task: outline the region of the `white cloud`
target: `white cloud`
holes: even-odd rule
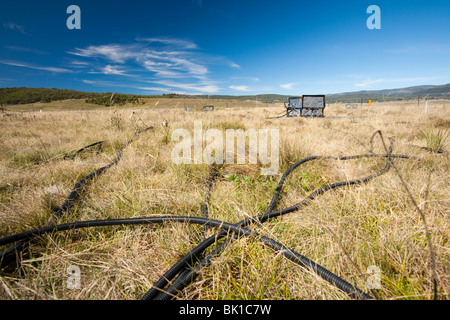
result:
[[[6,48],[15,51],[24,52],[28,52],[37,54],[41,55],[48,54],[47,52],[41,50],[30,48],[23,47],[19,46],[3,46]]]
[[[255,82],[259,82],[261,80],[257,77],[245,76],[237,76],[229,78],[232,80],[247,80]]]
[[[10,23],[5,23],[3,24],[4,28],[15,31],[17,31],[25,35],[29,35],[28,34],[25,30],[25,27],[14,23],[8,22]]]
[[[370,86],[376,84],[386,82],[386,80],[384,79],[378,79],[374,80],[370,79],[368,79],[358,83],[353,84],[357,87],[362,87],[362,88]]]
[[[249,90],[248,86],[242,86],[244,85],[238,86],[237,86],[231,85],[233,86],[229,86],[229,88],[234,90],[241,91],[249,91]]]
[[[150,47],[146,44],[134,44],[128,45],[108,44],[110,45],[90,46],[84,49],[77,48],[73,51],[67,53],[87,58],[98,58],[119,64],[124,64],[130,62],[138,64],[146,70],[154,73],[156,77],[167,78],[182,78],[191,77],[204,78],[209,71],[206,66],[198,62],[192,56],[194,54],[188,51],[170,50],[170,49],[163,50]],[[172,44],[183,45],[185,49],[197,47],[185,40],[167,39],[149,38],[147,42],[150,43],[157,41],[167,44]],[[116,71],[109,74],[118,74]]]
[[[167,77],[182,77],[187,75],[197,77],[203,77],[208,73],[208,69],[204,66],[200,64],[190,60],[185,57],[181,56],[177,56],[166,52],[158,52],[152,51],[151,53],[147,53],[138,58],[137,61],[141,64],[148,70],[155,73],[156,76]]]
[[[393,85],[391,84],[397,83],[399,87],[400,86],[405,86],[412,83],[423,84],[423,82],[436,80],[439,78],[433,77],[413,77],[409,78],[401,78],[383,79],[385,78],[378,79],[374,79],[374,80],[369,78],[361,82],[355,83],[354,86],[357,87],[364,88],[372,86],[372,85],[384,83]]]
[[[121,45],[111,44],[110,45],[90,46],[85,49],[76,48],[75,51],[69,52],[67,53],[74,55],[91,58],[103,58],[116,63],[124,63],[129,60],[135,58],[140,55],[136,49],[138,48],[129,45],[125,46]]]
[[[177,47],[184,49],[196,49],[199,47],[195,43],[189,40],[180,39],[165,37],[152,37],[150,38],[137,38],[136,40],[138,41],[152,43],[160,43],[166,45]]]
[[[114,87],[133,88],[135,88],[135,86],[119,82],[109,81],[105,81],[99,80],[101,81],[95,80],[82,80],[82,82],[88,84],[101,87],[105,87],[109,88]]]
[[[158,84],[163,85],[170,88],[177,88],[190,91],[192,92],[201,93],[205,93],[212,94],[218,92],[220,88],[214,84],[210,83],[202,83],[198,84],[186,83],[179,83],[168,80],[161,80],[159,81],[154,81],[154,83]]]
[[[220,65],[232,68],[240,68],[240,66],[224,57],[202,53],[194,42],[189,40],[164,37],[151,37],[147,38],[136,38],[134,43],[122,44],[114,44],[92,45],[82,48],[76,48],[67,52],[72,55],[89,59],[89,65],[98,65],[89,73],[101,73],[107,75],[121,75],[134,76],[139,81],[161,84],[171,92],[178,90],[200,93],[212,94],[218,92],[220,88],[215,83],[209,79],[211,72],[210,67]],[[247,91],[247,86],[236,86],[236,90]],[[84,65],[78,62],[78,70]],[[99,64],[107,67],[98,68]],[[251,78],[255,81],[260,81],[256,78]],[[148,87],[143,86],[143,88],[153,88],[152,86]],[[83,61],[80,57],[77,61]]]
[[[106,74],[119,75],[127,75],[124,72],[124,71],[117,69],[119,68],[114,66],[108,65],[103,68],[102,73]]]
[[[89,67],[90,65],[89,63],[84,61],[73,60],[68,63],[70,64],[72,68],[81,69],[83,69]]]
[[[297,84],[295,83],[286,83],[288,84],[283,84],[279,86],[284,89],[289,90],[293,89],[293,86]]]
[[[0,60],[0,64],[8,65],[12,66],[21,67],[32,69],[41,70],[52,72],[61,73],[69,73],[73,71],[66,69],[62,68],[50,67],[38,66],[20,62]]]
[[[170,90],[166,88],[156,87],[138,87],[137,89],[149,91],[164,92],[171,92]]]

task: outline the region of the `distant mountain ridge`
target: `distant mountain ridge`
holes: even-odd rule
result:
[[[373,90],[366,90],[355,92],[347,92],[327,95],[327,99],[338,101],[341,101],[347,99],[370,99],[375,101],[379,100],[384,101],[418,98],[439,99],[450,99],[450,84],[445,84],[443,85],[425,85],[408,87],[395,89]]]
[[[442,85],[425,85],[408,87],[395,89],[373,90],[368,90],[330,94],[315,92],[299,92],[298,96],[305,94],[325,94],[328,102],[358,102],[366,100],[381,101],[388,101],[410,99],[450,99],[450,83]],[[112,93],[106,93],[84,92],[74,90],[49,88],[0,88],[0,104],[23,104],[39,102],[49,102],[57,100],[78,99],[89,99],[110,97]],[[222,99],[245,100],[258,101],[268,103],[283,103],[287,101],[288,95],[272,94],[244,95],[240,96],[228,95],[181,95],[173,93],[165,95],[143,95],[123,94],[127,99],[151,97],[199,99]]]
[[[445,84],[443,85],[426,85],[416,86],[394,89],[372,90],[368,90],[330,94],[314,92],[299,92],[298,96],[310,94],[325,94],[328,102],[360,102],[361,100],[386,101],[413,99],[417,98],[422,99],[426,98],[431,99],[450,99],[450,84]],[[273,103],[278,101],[283,102],[287,101],[288,95],[270,94],[262,94],[260,95],[247,95],[241,96],[219,95],[212,95],[208,97],[211,99],[230,99],[249,100]],[[207,96],[197,96],[198,97],[204,98]]]

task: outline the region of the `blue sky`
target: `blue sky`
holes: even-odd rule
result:
[[[296,95],[307,94],[326,94],[353,91],[395,88],[426,84],[444,84],[450,82],[450,0],[407,1],[391,0],[317,1],[284,0],[272,1],[258,0],[131,0],[123,1],[47,0],[41,1],[1,0],[0,8],[0,87],[51,87],[100,92],[115,92],[139,94],[184,93],[189,94],[224,94],[239,95],[273,93]],[[66,11],[70,5],[77,5],[81,10],[81,30],[69,30],[65,24],[70,15]],[[381,8],[381,29],[369,30],[366,23],[370,15],[366,11],[371,4]]]

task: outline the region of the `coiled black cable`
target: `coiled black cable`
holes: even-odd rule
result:
[[[338,157],[333,157],[315,156],[303,159],[291,166],[283,175],[277,187],[276,191],[268,208],[264,214],[260,216],[247,219],[240,222],[236,225],[245,226],[253,222],[263,222],[272,217],[286,214],[297,210],[318,195],[335,188],[343,186],[366,182],[382,174],[388,170],[390,166],[390,159],[394,158],[423,160],[422,158],[404,155],[392,155],[392,147],[393,139],[391,139],[391,143],[387,154],[379,155],[371,153],[363,155]],[[356,180],[337,183],[322,187],[311,194],[301,202],[295,205],[285,209],[273,212],[275,206],[285,180],[290,173],[298,167],[306,162],[318,159],[323,159],[346,160],[362,158],[363,157],[386,157],[388,161],[385,168],[379,172],[368,177]],[[182,272],[172,285],[179,291],[184,286],[180,283],[191,283],[186,280],[192,279],[197,275],[196,272],[180,271],[190,266],[197,260],[197,256],[214,243],[218,239],[214,236],[205,240],[180,260],[159,279],[148,292],[144,295],[143,299],[148,300],[155,299],[160,292],[165,292],[164,288],[178,273]],[[199,265],[203,266],[207,264],[213,256],[221,252],[224,248],[226,244],[223,244],[212,253],[205,258]],[[377,131],[372,136],[370,140],[371,147],[373,144],[373,139],[377,134],[382,137],[381,131]],[[174,290],[171,289],[170,295],[161,294],[163,298],[168,300],[169,296],[173,296]],[[220,233],[219,237],[224,235]]]
[[[361,179],[337,183],[320,188],[311,194],[301,202],[295,205],[285,209],[277,211],[272,211],[275,205],[287,176],[296,168],[306,162],[321,158],[331,158],[344,160],[348,159],[361,158],[362,156],[339,157],[341,158],[313,156],[302,160],[291,166],[283,175],[279,183],[270,205],[264,214],[255,218],[251,218],[244,220],[237,224],[231,224],[221,221],[217,221],[204,218],[186,217],[155,217],[131,219],[105,220],[78,222],[54,226],[48,226],[30,231],[10,236],[0,239],[0,245],[5,245],[14,242],[23,240],[27,242],[32,238],[49,232],[100,226],[117,225],[126,225],[152,223],[159,223],[173,221],[178,221],[209,225],[219,227],[225,230],[218,235],[222,237],[232,231],[240,235],[252,235],[252,231],[243,227],[255,221],[262,222],[272,217],[288,213],[296,210],[308,201],[313,199],[318,195],[337,187],[367,181],[383,173],[388,170],[390,163],[389,161],[384,169],[377,173]],[[344,290],[351,296],[368,298],[368,295],[364,295],[360,290],[350,285],[344,280],[299,254],[269,238],[258,236],[264,244],[275,250],[282,251],[287,258],[303,266],[311,269],[320,275],[326,280]],[[212,236],[205,241],[187,255],[188,259],[180,260],[173,269],[184,268],[189,261],[194,257],[202,252],[217,240],[218,236]],[[145,300],[153,296],[152,291],[160,292],[155,288],[165,286],[167,280],[173,278],[178,272],[169,277],[164,277],[164,282],[156,283],[152,289],[142,298]],[[193,277],[187,270],[185,277]],[[187,283],[184,280],[183,285]]]
[[[307,201],[312,200],[318,195],[335,188],[342,186],[366,182],[386,172],[390,167],[390,158],[423,160],[421,157],[393,154],[391,155],[393,138],[387,155],[368,154],[364,155],[337,157],[311,157],[301,160],[290,167],[283,175],[278,185],[275,193],[269,206],[264,215],[247,219],[240,222],[236,225],[245,226],[249,224],[251,220],[254,222],[263,222],[271,217],[285,214],[294,211],[307,203]],[[290,173],[295,169],[306,162],[322,158],[323,159],[349,160],[364,157],[384,157],[388,158],[388,162],[385,167],[379,172],[365,178],[337,183],[320,188],[312,193],[300,203],[288,208],[274,212],[272,212],[285,180]],[[223,243],[194,267],[189,267],[188,263],[193,266],[194,258],[224,235],[222,232],[219,236],[213,236],[203,242],[175,264],[169,271],[164,274],[144,296],[142,300],[168,300],[174,298],[176,294],[193,282],[195,278],[199,275],[199,271],[209,263],[212,258],[220,254],[231,240]],[[424,147],[419,148],[439,154],[447,154],[447,152],[441,149],[433,149]],[[167,289],[163,288],[179,273],[178,277],[173,281]],[[327,272],[323,272],[323,279],[329,276]]]
[[[246,219],[236,224],[237,227],[245,227],[252,223],[257,222],[261,223],[271,218],[287,214],[297,210],[318,196],[330,190],[340,187],[366,182],[386,172],[390,167],[389,155],[366,154],[368,155],[361,155],[340,157],[320,156],[314,156],[303,159],[292,165],[282,176],[271,201],[268,207],[263,215],[258,216]],[[380,171],[367,177],[355,180],[346,181],[327,185],[313,192],[302,201],[290,207],[277,211],[273,211],[278,199],[286,179],[295,169],[309,161],[320,159],[346,160],[362,158],[365,157],[386,157],[387,161],[386,166]],[[143,296],[142,300],[148,300],[155,299],[157,295],[164,291],[164,287],[181,271],[194,261],[195,261],[200,254],[219,239],[227,234],[222,232],[218,235],[214,235],[204,241],[181,259],[159,279],[147,293]],[[223,244],[212,254],[205,258],[201,265],[205,265],[210,259],[224,248]],[[196,275],[194,270],[189,275],[185,275],[186,279],[193,279]],[[391,155],[392,158],[410,158],[409,156],[401,155]],[[178,286],[177,290],[180,290],[181,284],[175,281]],[[172,291],[172,295],[162,295],[163,299],[173,295]],[[180,283],[186,283],[185,279]]]
[[[201,224],[207,227],[213,227],[220,228],[219,233],[205,240],[176,263],[144,296],[144,300],[153,298],[160,299],[172,298],[177,292],[188,285],[198,275],[197,271],[208,263],[210,259],[223,250],[227,242],[218,247],[214,252],[206,257],[196,266],[192,269],[186,269],[189,265],[198,260],[198,256],[213,243],[231,232],[237,238],[241,236],[250,236],[256,238],[271,249],[281,252],[285,257],[298,264],[315,272],[323,278],[348,294],[353,298],[364,299],[371,299],[373,298],[314,262],[271,239],[260,235],[245,227],[256,222],[262,223],[270,218],[283,215],[297,210],[311,200],[327,191],[343,186],[347,186],[366,182],[384,173],[389,170],[391,158],[400,158],[407,159],[414,158],[422,160],[421,158],[403,155],[393,155],[391,147],[389,153],[385,155],[368,154],[364,155],[344,157],[329,157],[317,156],[306,158],[294,164],[283,174],[268,208],[263,215],[246,219],[236,224],[231,224],[226,222],[196,217],[173,216],[165,217],[151,217],[124,219],[88,221],[58,225],[48,226],[14,235],[0,239],[0,245],[4,245],[21,240],[27,242],[33,238],[50,232],[102,226],[148,224],[154,223],[179,222]],[[325,186],[313,192],[306,198],[297,204],[281,210],[273,211],[287,176],[295,169],[304,163],[317,159],[331,159],[344,160],[355,159],[365,157],[387,157],[387,164],[381,171],[364,178],[336,183]],[[184,270],[167,290],[163,289],[180,271]],[[120,153],[131,141],[117,151],[117,158],[108,167],[116,163],[120,158]],[[212,185],[212,177],[208,184],[208,191]],[[160,296],[156,297],[159,292],[163,292]],[[209,192],[206,197],[209,199]]]
[[[183,222],[219,228],[228,233],[233,232],[240,236],[247,236],[255,238],[259,240],[265,245],[276,251],[278,251],[292,261],[315,272],[329,282],[355,298],[370,299],[373,298],[360,290],[309,259],[299,254],[270,238],[263,236],[246,228],[238,226],[222,221],[207,219],[200,217],[176,216],[156,216],[152,217],[102,220],[85,221],[69,223],[44,227],[8,236],[0,239],[0,245],[6,245],[13,242],[24,240],[30,240],[48,233],[87,228],[107,226],[128,225],[137,225],[173,222]]]

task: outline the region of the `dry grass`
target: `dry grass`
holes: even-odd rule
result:
[[[176,143],[171,141],[171,133],[178,128],[192,130],[194,120],[202,120],[204,129],[275,128],[280,130],[280,174],[296,161],[311,155],[341,156],[367,153],[371,147],[369,141],[374,131],[381,130],[385,138],[395,138],[394,153],[420,156],[427,160],[394,160],[411,193],[426,217],[435,253],[439,299],[449,299],[449,156],[433,154],[415,147],[440,142],[440,148],[450,150],[448,140],[450,113],[445,101],[430,101],[427,115],[413,102],[376,104],[371,108],[366,106],[350,111],[340,104],[328,106],[324,119],[266,119],[281,111],[272,105],[254,107],[256,103],[223,102],[215,112],[183,111],[193,101],[168,101],[157,103],[153,100],[136,108],[103,109],[71,111],[63,110],[77,104],[72,102],[66,105],[54,103],[41,113],[36,109],[0,118],[0,237],[42,226],[59,207],[78,180],[113,159],[115,151],[138,129],[151,125],[156,126],[125,149],[121,161],[86,187],[81,198],[59,222],[158,215],[185,215],[200,216],[208,175],[208,165],[174,165],[171,159],[171,151]],[[297,212],[272,220],[257,228],[258,232],[274,239],[313,260],[367,292],[368,267],[374,265],[381,269],[382,288],[373,292],[381,299],[429,299],[433,297],[432,275],[424,224],[394,170],[366,184],[330,191]],[[202,239],[204,228],[179,224],[166,224],[157,226],[111,227],[50,234],[32,243],[18,273],[0,271],[0,299],[139,299],[164,272]],[[180,293],[179,299],[349,299],[344,293],[251,239],[242,239],[235,242],[202,271],[196,282]],[[212,190],[210,218],[234,222],[263,213],[271,198],[280,177],[261,176],[257,165],[226,165]],[[277,208],[283,208],[298,202],[314,190],[326,184],[368,175],[385,167],[383,158],[345,161],[320,160],[304,164],[289,177]],[[82,147],[104,139],[103,152],[89,154],[70,160],[64,158]],[[81,268],[81,290],[67,289],[67,269],[71,264]],[[373,148],[376,153],[385,153],[378,138]],[[168,128],[161,125],[163,120],[168,120]]]

